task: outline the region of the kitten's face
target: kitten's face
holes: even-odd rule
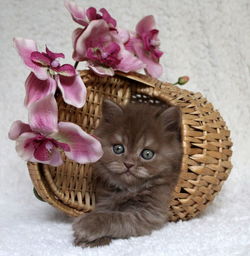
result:
[[[135,185],[143,183],[157,176],[164,175],[172,175],[176,165],[176,160],[180,161],[181,153],[181,144],[178,138],[179,131],[170,131],[166,130],[166,123],[164,118],[160,115],[159,108],[146,105],[136,104],[129,104],[123,109],[111,102],[106,102],[103,111],[103,118],[95,134],[100,138],[103,147],[104,155],[96,165],[98,169],[103,168],[105,175],[110,175],[109,179],[113,179],[114,183],[125,185]],[[179,125],[179,115],[176,118]]]
[[[136,184],[153,177],[159,174],[166,169],[166,165],[167,159],[171,159],[175,153],[171,151],[171,148],[165,145],[161,145],[157,143],[157,136],[153,136],[149,134],[146,134],[133,144],[131,142],[131,138],[124,134],[122,130],[117,130],[113,135],[113,136],[102,139],[102,143],[104,152],[101,162],[110,172],[117,176],[124,182],[130,184]]]

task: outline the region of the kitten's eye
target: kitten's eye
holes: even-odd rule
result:
[[[144,149],[141,153],[141,157],[146,160],[149,160],[153,158],[154,154],[154,152],[150,150],[146,149]]]
[[[125,150],[123,145],[119,144],[115,144],[117,145],[113,145],[113,152],[116,154],[120,154],[124,153]]]

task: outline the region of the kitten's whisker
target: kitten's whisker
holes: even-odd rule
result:
[[[175,152],[171,152],[169,153],[165,153],[165,157],[167,155],[175,155],[177,153]]]

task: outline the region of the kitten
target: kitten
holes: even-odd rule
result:
[[[103,157],[92,166],[97,178],[96,198],[97,198],[95,210],[79,217],[75,220],[73,227],[75,239],[74,243],[79,246],[86,247],[91,247],[109,244],[113,238],[128,238],[132,236],[139,236],[148,235],[154,230],[160,229],[167,221],[167,213],[172,192],[177,182],[181,167],[182,152],[181,131],[181,113],[178,107],[171,106],[167,107],[154,106],[148,104],[130,103],[122,107],[106,99],[103,104],[102,117],[99,127],[96,129],[95,134],[100,140],[102,144],[104,152]]]

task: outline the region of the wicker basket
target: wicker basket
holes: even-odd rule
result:
[[[64,103],[60,95],[57,96],[59,111],[59,120],[73,122],[81,126],[85,131],[92,133],[99,123],[101,106],[103,99],[108,98],[122,105],[132,101],[146,102],[150,104],[159,104],[164,101],[180,107],[182,111],[182,117],[183,145],[184,151],[181,174],[170,205],[169,221],[185,220],[193,217],[200,213],[215,196],[228,176],[232,167],[230,160],[232,152],[230,148],[232,144],[229,137],[230,133],[218,111],[214,110],[212,105],[199,93],[194,93],[143,75],[118,73],[113,77],[98,77],[90,71],[80,71],[81,76],[87,88],[87,102],[81,110]],[[95,204],[95,184],[92,172],[91,165],[81,165],[65,158],[65,163],[61,166],[56,168],[51,166],[32,163],[28,163],[29,172],[36,190],[42,199],[71,216],[77,216],[94,208]]]

